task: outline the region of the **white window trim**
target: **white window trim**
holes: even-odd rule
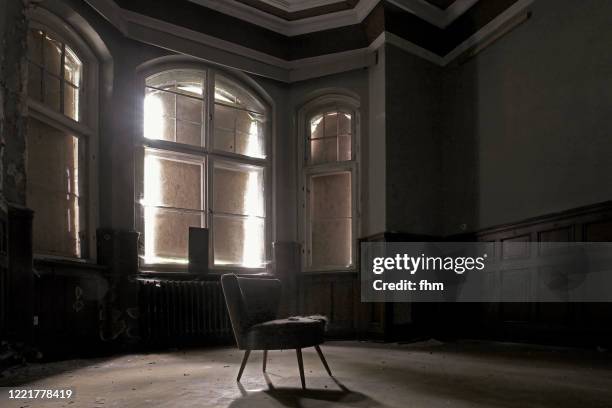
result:
[[[96,231],[99,224],[99,216],[98,205],[99,199],[98,176],[98,165],[97,161],[99,140],[98,94],[99,82],[99,64],[95,55],[82,37],[67,24],[61,17],[42,7],[38,7],[28,10],[29,28],[38,28],[50,33],[58,40],[70,46],[77,54],[83,65],[82,82],[80,86],[80,95],[82,99],[80,117],[83,119],[78,122],[63,114],[48,107],[43,103],[32,100],[28,97],[28,115],[48,125],[73,134],[80,138],[85,138],[87,150],[85,155],[87,162],[83,165],[87,172],[87,179],[82,183],[85,193],[84,205],[87,211],[86,226],[86,242],[81,242],[81,258],[76,258],[34,253],[37,258],[77,259],[94,262],[97,256]]]
[[[273,228],[273,188],[273,132],[274,110],[272,104],[256,89],[251,84],[231,73],[210,65],[193,62],[173,62],[149,65],[139,71],[139,85],[142,93],[137,110],[142,112],[147,78],[158,73],[175,70],[195,70],[204,72],[206,84],[204,99],[206,116],[204,120],[204,147],[200,147],[158,140],[144,138],[144,120],[139,121],[135,147],[135,229],[141,233],[141,240],[139,244],[139,269],[143,272],[188,272],[188,264],[164,263],[145,263],[144,256],[144,216],[141,201],[144,196],[144,184],[143,161],[145,148],[156,149],[172,153],[181,153],[200,156],[205,159],[206,178],[203,193],[205,198],[204,207],[206,226],[209,230],[209,258],[208,273],[223,273],[229,271],[239,271],[243,273],[254,273],[269,272],[272,256]],[[262,167],[264,175],[264,213],[265,217],[264,238],[264,265],[259,268],[245,267],[241,265],[214,265],[214,236],[212,202],[213,204],[213,174],[215,160],[236,163],[242,165]],[[266,157],[262,159],[211,149],[214,125],[214,92],[215,76],[218,73],[235,82],[256,97],[266,110],[265,143]]]
[[[301,248],[301,260],[302,272],[353,272],[357,269],[358,239],[360,232],[361,220],[360,177],[361,151],[360,147],[361,133],[360,101],[354,97],[339,93],[329,93],[312,100],[301,107],[298,112],[297,118],[298,130],[297,156],[298,170],[298,232]],[[309,266],[309,260],[311,247],[310,238],[310,216],[307,183],[311,176],[321,174],[351,171],[352,245],[352,253],[351,265],[347,267],[329,266],[321,266],[313,267]],[[342,161],[330,163],[314,164],[309,164],[307,160],[308,151],[309,123],[310,118],[322,113],[333,110],[348,111],[353,114],[352,124],[351,161]]]

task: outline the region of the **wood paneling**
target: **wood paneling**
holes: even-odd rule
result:
[[[528,341],[561,344],[610,344],[612,340],[612,304],[604,303],[570,303],[564,302],[542,303],[496,303],[482,304],[482,320],[473,326],[482,328],[475,332],[471,336],[509,340]],[[546,242],[580,242],[584,241],[601,242],[612,241],[612,201],[584,207],[479,231],[473,234],[473,241],[491,241],[503,246],[503,258],[527,257],[530,242],[539,242],[538,251],[545,254],[549,247]],[[539,280],[533,278],[533,271],[505,271],[502,277],[505,283],[515,290],[529,292],[538,289],[532,285]],[[503,244],[508,242],[526,242],[525,247],[515,245],[504,248]],[[537,274],[548,272],[540,269]]]
[[[359,273],[301,274],[298,279],[299,304],[298,309],[300,314],[320,313],[330,317],[330,337],[355,337],[394,340],[422,337],[452,338],[463,337],[571,345],[595,345],[612,344],[612,303],[533,303],[525,302],[503,303],[437,304],[414,304],[407,308],[400,308],[392,303],[360,303]],[[530,219],[457,236],[443,237],[395,233],[385,233],[363,239],[375,242],[445,241],[468,241],[491,242],[491,253],[498,257],[518,259],[530,256],[531,242],[539,242],[538,251],[546,252],[549,248],[545,242],[612,241],[612,201],[600,204]],[[537,290],[538,279],[534,279],[532,271],[518,269],[502,272],[500,278],[508,289],[514,292],[529,294]],[[394,323],[400,321],[409,323],[403,327]],[[398,313],[410,313],[410,316],[398,316]],[[546,273],[538,269],[537,273]]]
[[[358,304],[358,293],[356,273],[348,272],[328,273],[306,274],[300,276],[298,285],[299,289],[299,314],[303,315],[320,314],[327,316],[329,320],[328,329],[328,336],[338,338],[350,338],[356,336],[356,315]]]

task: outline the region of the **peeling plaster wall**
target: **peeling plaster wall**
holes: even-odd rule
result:
[[[27,22],[25,15],[26,0],[0,0],[0,51],[0,161],[1,165],[0,184],[0,190],[7,201],[21,205],[25,204],[25,187],[26,183],[25,164],[25,137],[27,112],[26,97],[26,78],[27,74],[26,51]]]

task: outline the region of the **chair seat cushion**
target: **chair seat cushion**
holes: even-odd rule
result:
[[[248,329],[246,336],[247,348],[257,350],[270,350],[287,349],[309,347],[323,343],[326,321],[317,316],[315,317],[292,317],[285,319],[272,320],[257,324]]]

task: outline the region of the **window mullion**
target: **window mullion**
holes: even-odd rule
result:
[[[64,87],[65,69],[65,51],[66,47],[65,43],[62,43],[62,48],[60,60],[60,101],[59,100],[60,106],[60,112],[65,115],[65,99],[64,95],[65,91]]]

